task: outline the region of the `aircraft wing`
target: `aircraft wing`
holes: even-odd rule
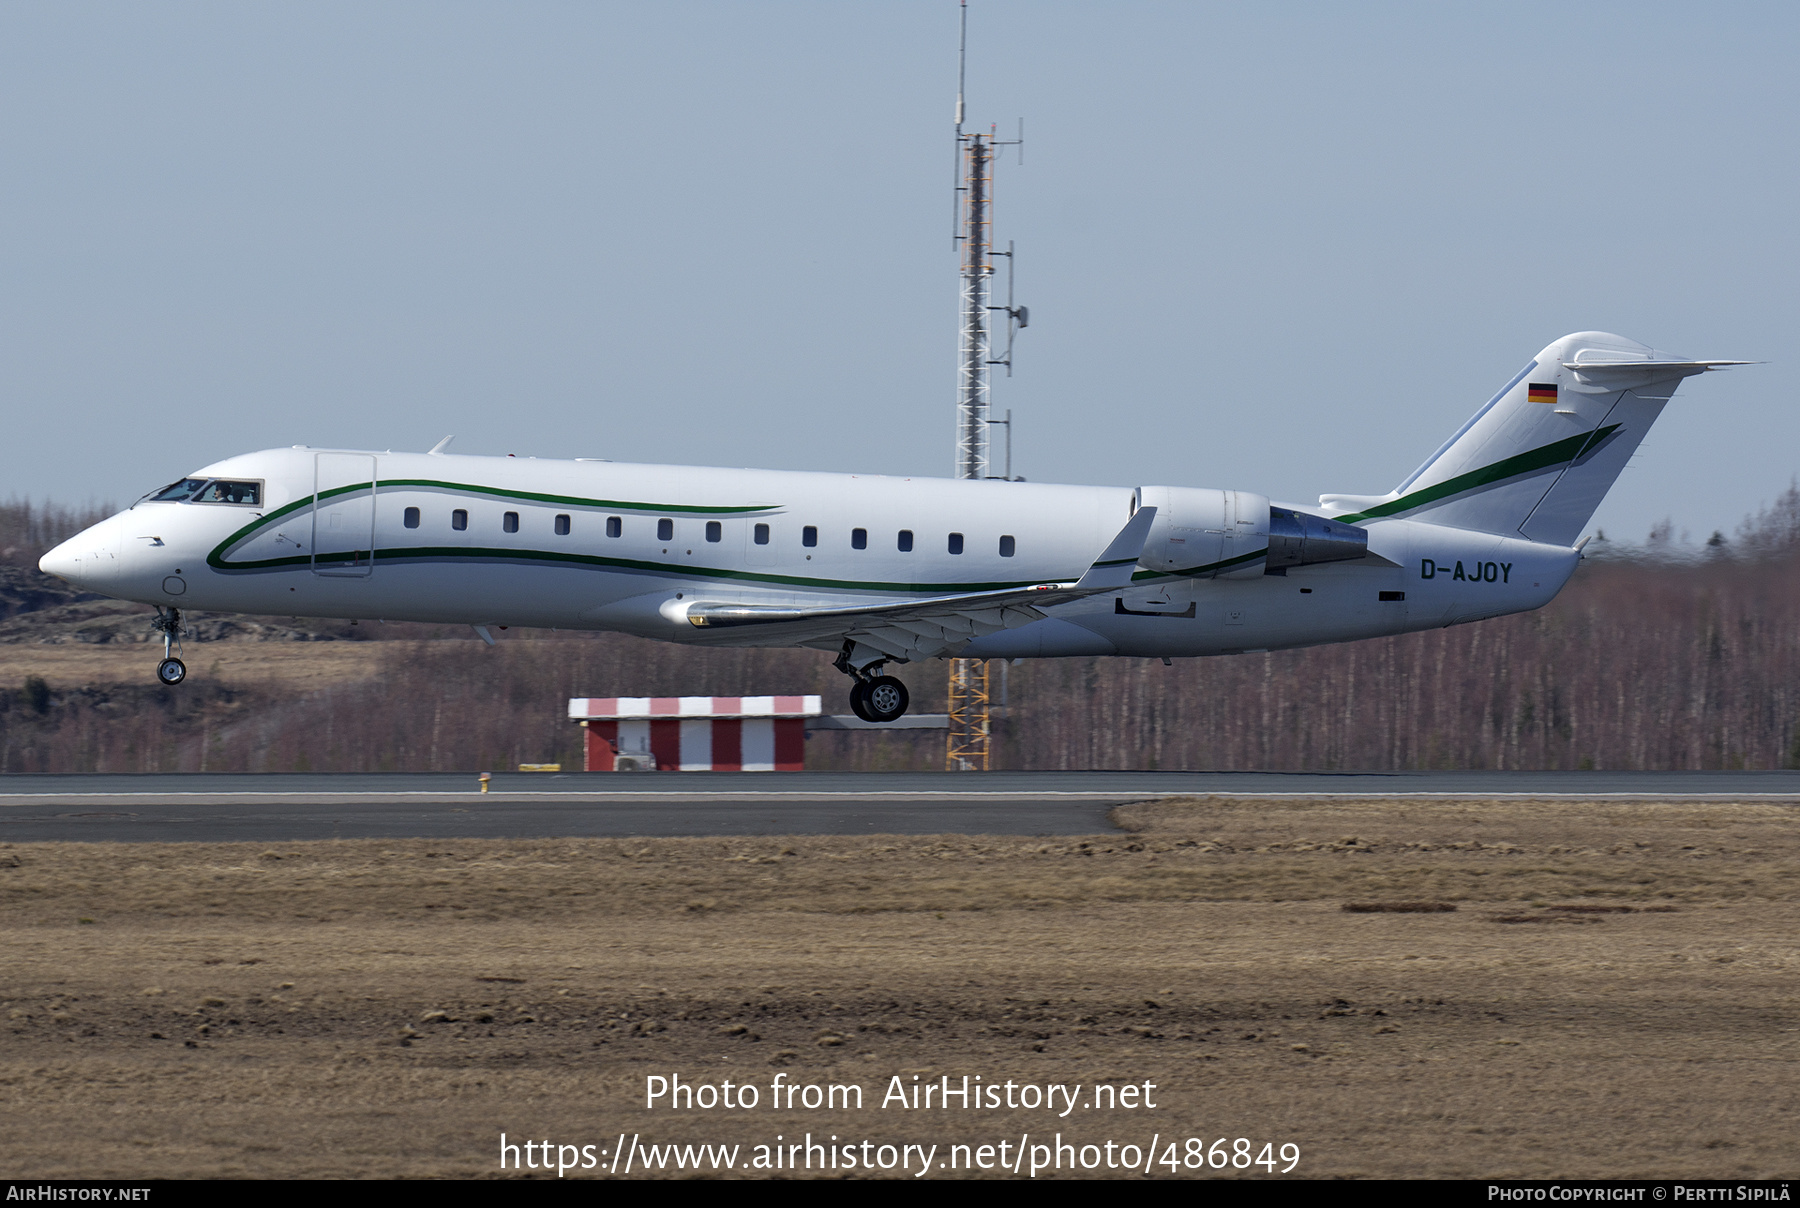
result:
[[[785,642],[834,646],[848,638],[900,659],[949,656],[976,638],[1043,618],[1045,608],[1128,586],[1157,511],[1152,507],[1141,508],[1077,581],[1044,583],[1024,587],[828,607],[795,607],[697,601],[686,609],[686,620],[697,629],[748,631],[744,635],[777,628]]]

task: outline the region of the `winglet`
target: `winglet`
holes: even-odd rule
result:
[[[441,455],[445,453],[451,443],[455,438],[454,434],[446,436],[435,445],[428,451],[428,455]]]
[[[1076,590],[1103,590],[1129,586],[1133,570],[1141,556],[1157,512],[1156,506],[1140,508],[1091,566],[1076,585]]]

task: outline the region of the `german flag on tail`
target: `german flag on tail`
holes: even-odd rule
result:
[[[1528,387],[1528,401],[1534,403],[1544,403],[1554,405],[1557,401],[1557,386],[1553,383],[1549,384],[1531,383]]]

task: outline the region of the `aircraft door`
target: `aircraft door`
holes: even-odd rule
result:
[[[314,575],[364,579],[372,574],[375,537],[376,456],[368,454],[319,452],[315,456],[311,560]]]

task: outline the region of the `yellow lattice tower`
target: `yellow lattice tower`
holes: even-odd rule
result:
[[[949,726],[945,765],[947,771],[989,771],[991,745],[989,671],[987,660],[957,658],[949,661]]]

